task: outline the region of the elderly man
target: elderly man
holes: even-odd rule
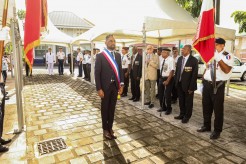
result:
[[[177,47],[173,47],[172,50],[172,56],[174,60],[174,72],[175,74],[178,59],[179,57],[178,52],[178,48]],[[172,90],[172,104],[176,103],[177,101],[178,96],[177,93],[177,89],[175,85],[173,85]]]
[[[122,47],[122,52],[121,56],[122,62],[122,66],[124,77],[124,89],[122,94],[121,97],[126,97],[128,92],[129,78],[129,76],[131,68],[131,61],[130,57],[128,53],[129,48],[127,47]]]
[[[145,105],[148,105],[149,108],[153,108],[154,107],[155,93],[155,89],[157,77],[158,61],[159,61],[158,56],[153,53],[154,49],[155,48],[151,45],[148,45],[147,48],[147,53],[145,57],[146,58],[145,67]]]
[[[176,119],[183,120],[180,122],[184,123],[187,123],[191,117],[193,108],[193,104],[194,92],[197,88],[197,84],[198,66],[198,62],[196,58],[191,55],[191,45],[185,45],[182,49],[182,57],[179,57],[177,64],[177,66],[175,76],[175,84],[177,88],[178,92],[179,102],[180,112],[179,116],[173,117]]]
[[[163,48],[161,54],[163,59],[162,60],[160,65],[160,69],[159,88],[159,94],[158,92],[160,105],[161,108],[157,111],[159,112],[166,111],[165,114],[168,115],[172,112],[171,101],[171,93],[173,84],[174,66],[174,61],[172,57],[170,55],[170,50],[167,48]]]

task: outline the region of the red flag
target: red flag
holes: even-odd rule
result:
[[[24,44],[25,60],[29,66],[30,70],[32,68],[33,62],[33,49],[40,44],[40,35],[41,27],[47,28],[47,0],[26,0],[26,10],[25,27],[24,32],[25,30],[24,40]]]
[[[197,32],[193,40],[193,47],[197,50],[204,62],[209,62],[210,60],[214,55],[215,44],[215,40],[214,38],[215,36],[214,31],[215,33],[214,17],[214,13],[213,0],[203,0],[202,6],[198,23]]]

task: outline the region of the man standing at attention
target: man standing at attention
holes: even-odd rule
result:
[[[220,137],[220,132],[221,134],[223,126],[224,106],[224,99],[225,83],[230,77],[232,72],[233,60],[234,62],[232,55],[224,50],[225,44],[225,40],[222,38],[217,38],[215,41],[215,47],[216,51],[214,57],[215,62],[216,60],[216,74],[214,71],[214,62],[209,63],[206,68],[205,73],[203,77],[203,90],[202,95],[203,115],[204,121],[203,126],[199,129],[196,131],[201,132],[211,131],[211,118],[214,111],[215,116],[214,123],[214,130],[210,136],[210,139],[216,139]]]
[[[129,76],[131,68],[131,60],[128,53],[129,48],[127,47],[123,47],[122,50],[122,57],[121,55],[122,66],[124,77],[124,89],[122,94],[121,97],[126,97],[127,95],[129,83]]]
[[[59,75],[63,75],[63,73],[64,67],[63,69],[64,65],[65,59],[65,53],[62,51],[62,47],[59,47],[59,52],[57,52],[58,65],[58,69]]]
[[[197,84],[198,66],[198,62],[196,58],[191,55],[191,45],[185,45],[182,49],[182,57],[178,58],[177,66],[175,76],[175,84],[177,88],[178,92],[179,102],[180,112],[179,116],[173,117],[176,119],[182,120],[182,123],[187,123],[191,117],[193,108],[193,104],[194,92],[197,88]]]
[[[138,48],[135,46],[134,45],[132,49],[131,66],[132,64],[131,69],[130,75],[131,81],[131,89],[132,97],[128,100],[133,100],[131,101],[135,102],[139,101],[140,97],[140,80],[142,76],[142,54],[141,56],[138,52]]]
[[[53,49],[49,48],[47,53],[46,54],[46,60],[48,67],[48,71],[49,75],[53,75],[54,73],[53,72],[53,68],[55,61],[55,54],[50,51]]]
[[[145,59],[146,57],[145,68],[145,91],[144,89],[145,95],[145,105],[148,105],[149,108],[153,108],[154,107],[155,93],[155,89],[157,77],[157,72],[158,66],[159,56],[158,56],[153,53],[154,49],[155,48],[151,45],[148,45],[147,48],[147,53]]]
[[[103,134],[106,139],[116,139],[116,137],[112,128],[114,119],[115,108],[117,100],[117,95],[122,93],[123,92],[124,80],[121,62],[121,56],[119,53],[115,52],[115,48],[116,44],[114,36],[111,34],[106,36],[106,42],[105,40],[106,47],[101,53],[97,54],[95,65],[95,77],[96,87],[98,94],[101,99],[101,112],[102,122]]]

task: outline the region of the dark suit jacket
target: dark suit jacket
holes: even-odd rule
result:
[[[133,61],[133,57],[132,55],[132,60],[130,61],[134,62],[132,66],[132,71],[131,78],[132,76],[135,80],[137,77],[141,78],[142,74],[142,56],[139,54],[137,54],[135,61]]]
[[[198,60],[194,57],[191,55],[190,55],[184,67],[181,77],[181,85],[184,92],[188,92],[188,90],[193,91],[195,91],[197,88],[197,84],[198,66]],[[181,72],[182,61],[183,57],[179,57],[178,61],[177,62],[177,66],[175,76],[175,85],[177,86],[178,84]]]
[[[95,64],[95,77],[96,87],[97,91],[101,89],[104,91],[108,89],[111,82],[111,78],[113,73],[113,71],[110,65],[102,53],[98,53],[100,54],[97,54]],[[119,69],[120,78],[120,82],[124,82],[124,78],[122,68],[121,59],[121,55],[118,53],[114,53],[115,55],[115,59],[118,65]],[[117,84],[117,87],[119,90],[118,86]]]

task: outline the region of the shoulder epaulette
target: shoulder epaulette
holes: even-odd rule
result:
[[[230,54],[229,53],[225,51],[221,54],[226,55]]]

